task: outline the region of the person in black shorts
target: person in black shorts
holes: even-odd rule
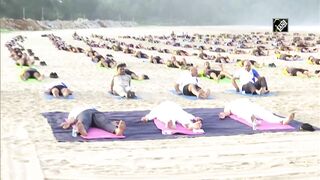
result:
[[[222,79],[226,77],[230,79],[232,79],[232,75],[231,75],[224,70],[222,64],[219,65],[221,69],[222,70],[219,70],[211,69],[210,63],[209,62],[205,62],[205,66],[204,71],[205,76],[211,79],[218,80]]]
[[[48,87],[47,93],[52,96],[57,97],[61,96],[66,97],[72,94],[72,92],[62,81],[61,83],[57,83],[54,85],[52,85],[49,89]]]
[[[197,75],[198,77],[198,71],[196,67],[191,67],[189,72],[184,72],[176,82],[174,86],[176,93],[180,95],[182,94],[186,96],[195,96],[198,98],[202,99],[206,99],[208,98],[210,94],[210,90],[208,88],[206,91],[201,88],[198,84],[198,80]]]
[[[27,68],[29,69],[25,69],[20,76],[20,78],[24,81],[28,80],[29,79],[36,79],[40,81],[45,77],[39,73],[35,68]]]

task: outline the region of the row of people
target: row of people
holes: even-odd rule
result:
[[[80,134],[83,136],[87,136],[90,127],[96,127],[119,136],[123,136],[127,125],[124,120],[119,119],[114,121],[109,117],[107,115],[93,107],[87,106],[82,107],[76,107],[71,110],[66,121],[65,121],[60,125],[63,129],[67,129],[73,127],[75,132]],[[245,120],[252,126],[254,130],[256,126],[259,126],[257,119],[262,119],[268,122],[272,123],[287,124],[294,119],[296,113],[292,113],[283,118],[275,115],[271,111],[267,110],[261,106],[246,99],[237,99],[225,104],[224,111],[219,113],[219,118],[222,120],[229,116],[234,115]],[[145,122],[156,119],[164,123],[166,128],[170,130],[176,129],[177,122],[185,128],[193,131],[198,130],[203,128],[203,121],[206,121],[201,117],[197,117],[183,110],[182,107],[175,103],[170,101],[165,101],[156,106],[147,114],[141,118],[141,122]]]

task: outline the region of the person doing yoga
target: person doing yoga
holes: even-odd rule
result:
[[[75,126],[72,128],[75,128],[76,132],[81,134],[83,136],[87,136],[88,131],[90,127],[96,127],[119,136],[123,135],[124,132],[126,128],[126,124],[123,120],[113,121],[110,120],[110,117],[108,117],[103,113],[90,106],[82,106],[84,107],[78,106],[80,107],[74,107],[70,112],[66,121],[60,124],[60,125],[63,129],[67,129],[71,126]]]
[[[257,123],[257,119],[261,119],[268,122],[273,123],[287,124],[294,119],[295,113],[291,113],[288,117],[283,118],[275,115],[271,112],[269,111],[257,104],[252,102],[248,99],[236,99],[226,104],[224,108],[224,111],[219,113],[219,117],[220,119],[224,119],[228,116],[232,115],[236,115],[237,117],[241,118],[250,123],[253,125],[258,125]]]
[[[160,121],[164,123],[166,128],[171,129],[176,129],[176,123],[179,123],[184,127],[190,130],[197,130],[201,129],[202,125],[202,118],[198,117],[196,117],[193,115],[185,111],[177,104],[171,101],[166,101],[161,103],[152,109],[148,114],[141,118],[141,121],[146,122],[150,120],[158,119]]]

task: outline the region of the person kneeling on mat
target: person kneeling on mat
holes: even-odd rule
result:
[[[177,104],[171,101],[166,101],[161,103],[157,106],[152,109],[148,114],[141,118],[141,121],[146,122],[149,120],[152,120],[156,118],[160,121],[164,123],[166,128],[171,129],[176,129],[176,122],[180,123],[182,126],[190,130],[197,130],[201,129],[202,125],[202,118],[198,117],[196,117],[193,115],[185,111]]]

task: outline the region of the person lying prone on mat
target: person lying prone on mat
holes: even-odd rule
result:
[[[57,97],[61,96],[66,97],[72,94],[72,91],[67,87],[65,83],[61,82],[56,82],[51,84],[45,89],[47,89],[46,92],[47,93],[55,97]]]
[[[86,136],[88,131],[90,127],[94,127],[99,128],[119,136],[122,136],[126,128],[126,124],[123,120],[115,121],[115,122],[110,120],[105,114],[99,111],[92,107],[80,107],[80,106],[72,109],[69,114],[67,120],[60,125],[63,129],[67,129],[71,126],[74,125],[77,132],[81,134],[82,136]]]
[[[141,121],[146,122],[149,120],[152,120],[156,118],[160,121],[164,123],[166,128],[173,129],[177,128],[176,127],[176,123],[178,122],[184,127],[190,130],[196,129],[195,130],[201,129],[202,125],[202,119],[184,111],[179,105],[171,101],[166,101],[161,103],[152,109],[148,114],[141,118]]]
[[[22,73],[20,74],[20,78],[24,81],[28,80],[29,79],[36,79],[40,81],[43,80],[44,76],[45,75],[41,75],[35,68],[26,68],[28,69],[24,69]]]
[[[177,82],[176,82],[174,87],[177,94],[182,94],[186,96],[197,96],[195,97],[200,98],[204,99],[208,98],[210,94],[210,90],[208,88],[205,92],[198,84],[198,80],[197,75],[198,77],[198,71],[196,67],[191,67],[189,72],[187,73],[184,72],[180,77]]]
[[[312,76],[310,71],[306,69],[299,68],[289,67],[285,67],[284,69],[284,73],[289,75],[292,76],[308,77],[310,78]]]
[[[236,99],[226,104],[224,108],[224,112],[219,112],[219,117],[221,120],[226,118],[228,116],[232,115],[232,114],[237,116],[238,117],[243,119],[248,122],[252,124],[256,124],[256,122],[257,118],[272,123],[288,124],[290,121],[294,119],[295,114],[291,113],[288,117],[284,118],[275,115],[271,112],[269,111],[257,104],[252,102],[248,99]]]
[[[265,94],[269,93],[268,87],[267,84],[265,77],[260,76],[257,71],[251,68],[252,65],[250,61],[248,60],[244,62],[244,67],[243,67],[233,75],[232,82],[233,86],[235,87],[237,92],[239,92],[240,90],[238,84],[236,83],[236,79],[239,79],[240,81],[240,87],[242,92],[244,92],[247,94],[257,94],[257,91],[259,91],[259,94]]]

